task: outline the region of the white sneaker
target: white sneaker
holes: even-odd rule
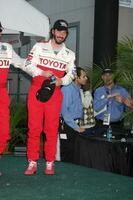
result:
[[[28,167],[25,171],[24,174],[27,175],[32,175],[36,173],[37,171],[37,162],[33,161],[29,161],[29,163]]]
[[[50,175],[54,175],[55,173],[54,166],[54,162],[46,162],[46,166],[44,172],[45,174]]]

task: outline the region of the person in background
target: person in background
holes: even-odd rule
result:
[[[81,91],[81,86],[86,84],[87,78],[87,77],[86,73],[84,69],[80,67],[77,67],[77,75],[72,83],[67,86],[63,86],[62,88],[63,96],[64,96],[62,105],[61,114],[63,118],[65,123],[74,130],[80,133],[84,132],[85,130],[85,129],[80,127],[80,120],[78,120],[83,118],[83,108],[81,96],[80,89]]]
[[[102,134],[106,133],[108,127],[109,127],[110,124],[114,132],[121,131],[123,131],[120,129],[124,126],[122,124],[123,114],[126,108],[126,106],[129,106],[130,100],[131,98],[127,90],[124,88],[115,84],[114,81],[113,71],[110,69],[104,69],[101,77],[103,81],[103,86],[102,86],[98,88],[94,91],[94,109],[97,114],[96,116],[97,122],[97,133]]]
[[[55,22],[51,31],[51,36],[50,40],[46,42],[36,43],[28,56],[26,63],[26,66],[30,66],[31,69],[35,64],[40,69],[44,70],[44,72],[49,74],[49,71],[55,78],[55,88],[53,93],[51,97],[45,102],[40,101],[36,98],[36,94],[38,90],[42,85],[44,81],[49,80],[48,78],[42,76],[38,76],[33,79],[31,87],[29,91],[28,100],[28,128],[29,126],[27,149],[27,158],[29,163],[27,168],[24,173],[26,175],[31,175],[37,173],[37,162],[39,158],[40,138],[42,131],[45,133],[46,137],[44,148],[45,153],[46,165],[44,169],[44,173],[48,175],[49,174],[55,174],[54,164],[56,152],[57,136],[59,123],[59,119],[61,107],[63,96],[60,87],[62,85],[66,85],[70,84],[74,77],[75,73],[75,67],[74,63],[75,59],[75,53],[69,49],[65,45],[65,41],[68,35],[68,24],[64,19],[60,19]],[[46,88],[50,90],[50,86]]]
[[[24,59],[21,59],[15,52],[10,44],[2,42],[2,34],[4,27],[3,29],[1,22],[0,25],[0,159],[6,148],[8,142],[10,138],[10,129],[9,127],[10,115],[9,111],[10,101],[8,94],[7,88],[6,87],[8,75],[10,64],[11,64],[16,67],[21,69],[27,73],[32,76],[36,76],[37,75],[42,74],[42,77],[45,73],[40,69],[35,68],[37,67],[33,67],[32,69],[28,67],[25,68],[23,65]],[[0,174],[1,175],[2,175],[1,171]]]
[[[91,131],[90,127],[91,128],[95,126],[95,118],[94,116],[93,101],[92,95],[90,89],[91,82],[90,84],[90,79],[91,78],[87,77],[87,81],[86,84],[81,86],[81,91],[80,89],[82,102],[83,108],[83,119],[81,121],[81,127],[86,129],[90,129],[90,131]]]
[[[61,114],[62,121],[64,121],[63,125],[64,127],[64,132],[66,133],[67,137],[66,160],[65,158],[66,161],[73,161],[74,146],[75,140],[75,134],[80,133],[84,133],[85,129],[86,128],[81,128],[80,125],[81,120],[83,117],[83,108],[80,90],[81,90],[81,86],[86,84],[87,78],[87,77],[86,73],[84,69],[80,67],[77,67],[77,75],[72,83],[66,86],[63,86],[61,89],[63,93],[64,98],[63,99],[62,105]]]
[[[89,135],[89,129],[91,133],[91,128],[95,126],[95,122],[93,106],[93,99],[90,90],[90,79],[88,78],[86,73],[84,69],[80,67],[77,67],[77,75],[72,83],[67,86],[63,86],[62,89],[62,90],[64,97],[63,101],[62,106],[61,114],[64,120],[65,124],[73,130],[77,132],[82,133],[88,132]]]

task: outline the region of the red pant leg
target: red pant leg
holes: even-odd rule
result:
[[[28,99],[28,129],[29,127],[28,135],[27,152],[27,156],[28,160],[34,160],[34,161],[38,160],[39,156],[40,144],[40,135],[43,129],[43,103],[39,102],[36,98],[36,92],[38,89],[37,87],[33,86],[32,86],[29,92]]]
[[[45,153],[45,157],[47,161],[54,161],[55,159],[56,154],[57,136],[59,123],[59,119],[61,107],[62,100],[63,96],[61,91],[60,88],[57,88],[54,93],[50,100],[45,104],[45,108],[44,127],[44,131],[46,135],[46,140],[44,148]]]
[[[9,128],[9,122],[10,118],[9,107],[10,102],[9,100],[9,96],[8,96],[6,88],[0,88],[0,154],[4,154],[3,153],[7,145],[7,143],[10,137]]]

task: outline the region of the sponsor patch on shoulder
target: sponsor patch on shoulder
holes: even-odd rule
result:
[[[6,51],[7,50],[7,46],[3,45],[1,45],[0,50]]]
[[[33,55],[29,54],[27,58],[27,61],[31,61],[33,57]]]
[[[31,64],[31,61],[29,60],[27,60],[25,64],[25,68],[26,67]]]

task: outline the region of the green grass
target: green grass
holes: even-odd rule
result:
[[[133,178],[131,177],[122,176],[93,169],[68,163],[56,162],[56,175],[52,176],[47,176],[43,173],[43,169],[45,165],[43,159],[40,159],[38,163],[38,174],[31,176],[26,176],[22,174],[27,165],[26,158],[24,157],[19,157],[7,156],[6,154],[0,162],[1,166],[1,171],[4,173],[2,177],[0,177],[0,200],[116,200],[114,199],[121,200],[133,200]]]

